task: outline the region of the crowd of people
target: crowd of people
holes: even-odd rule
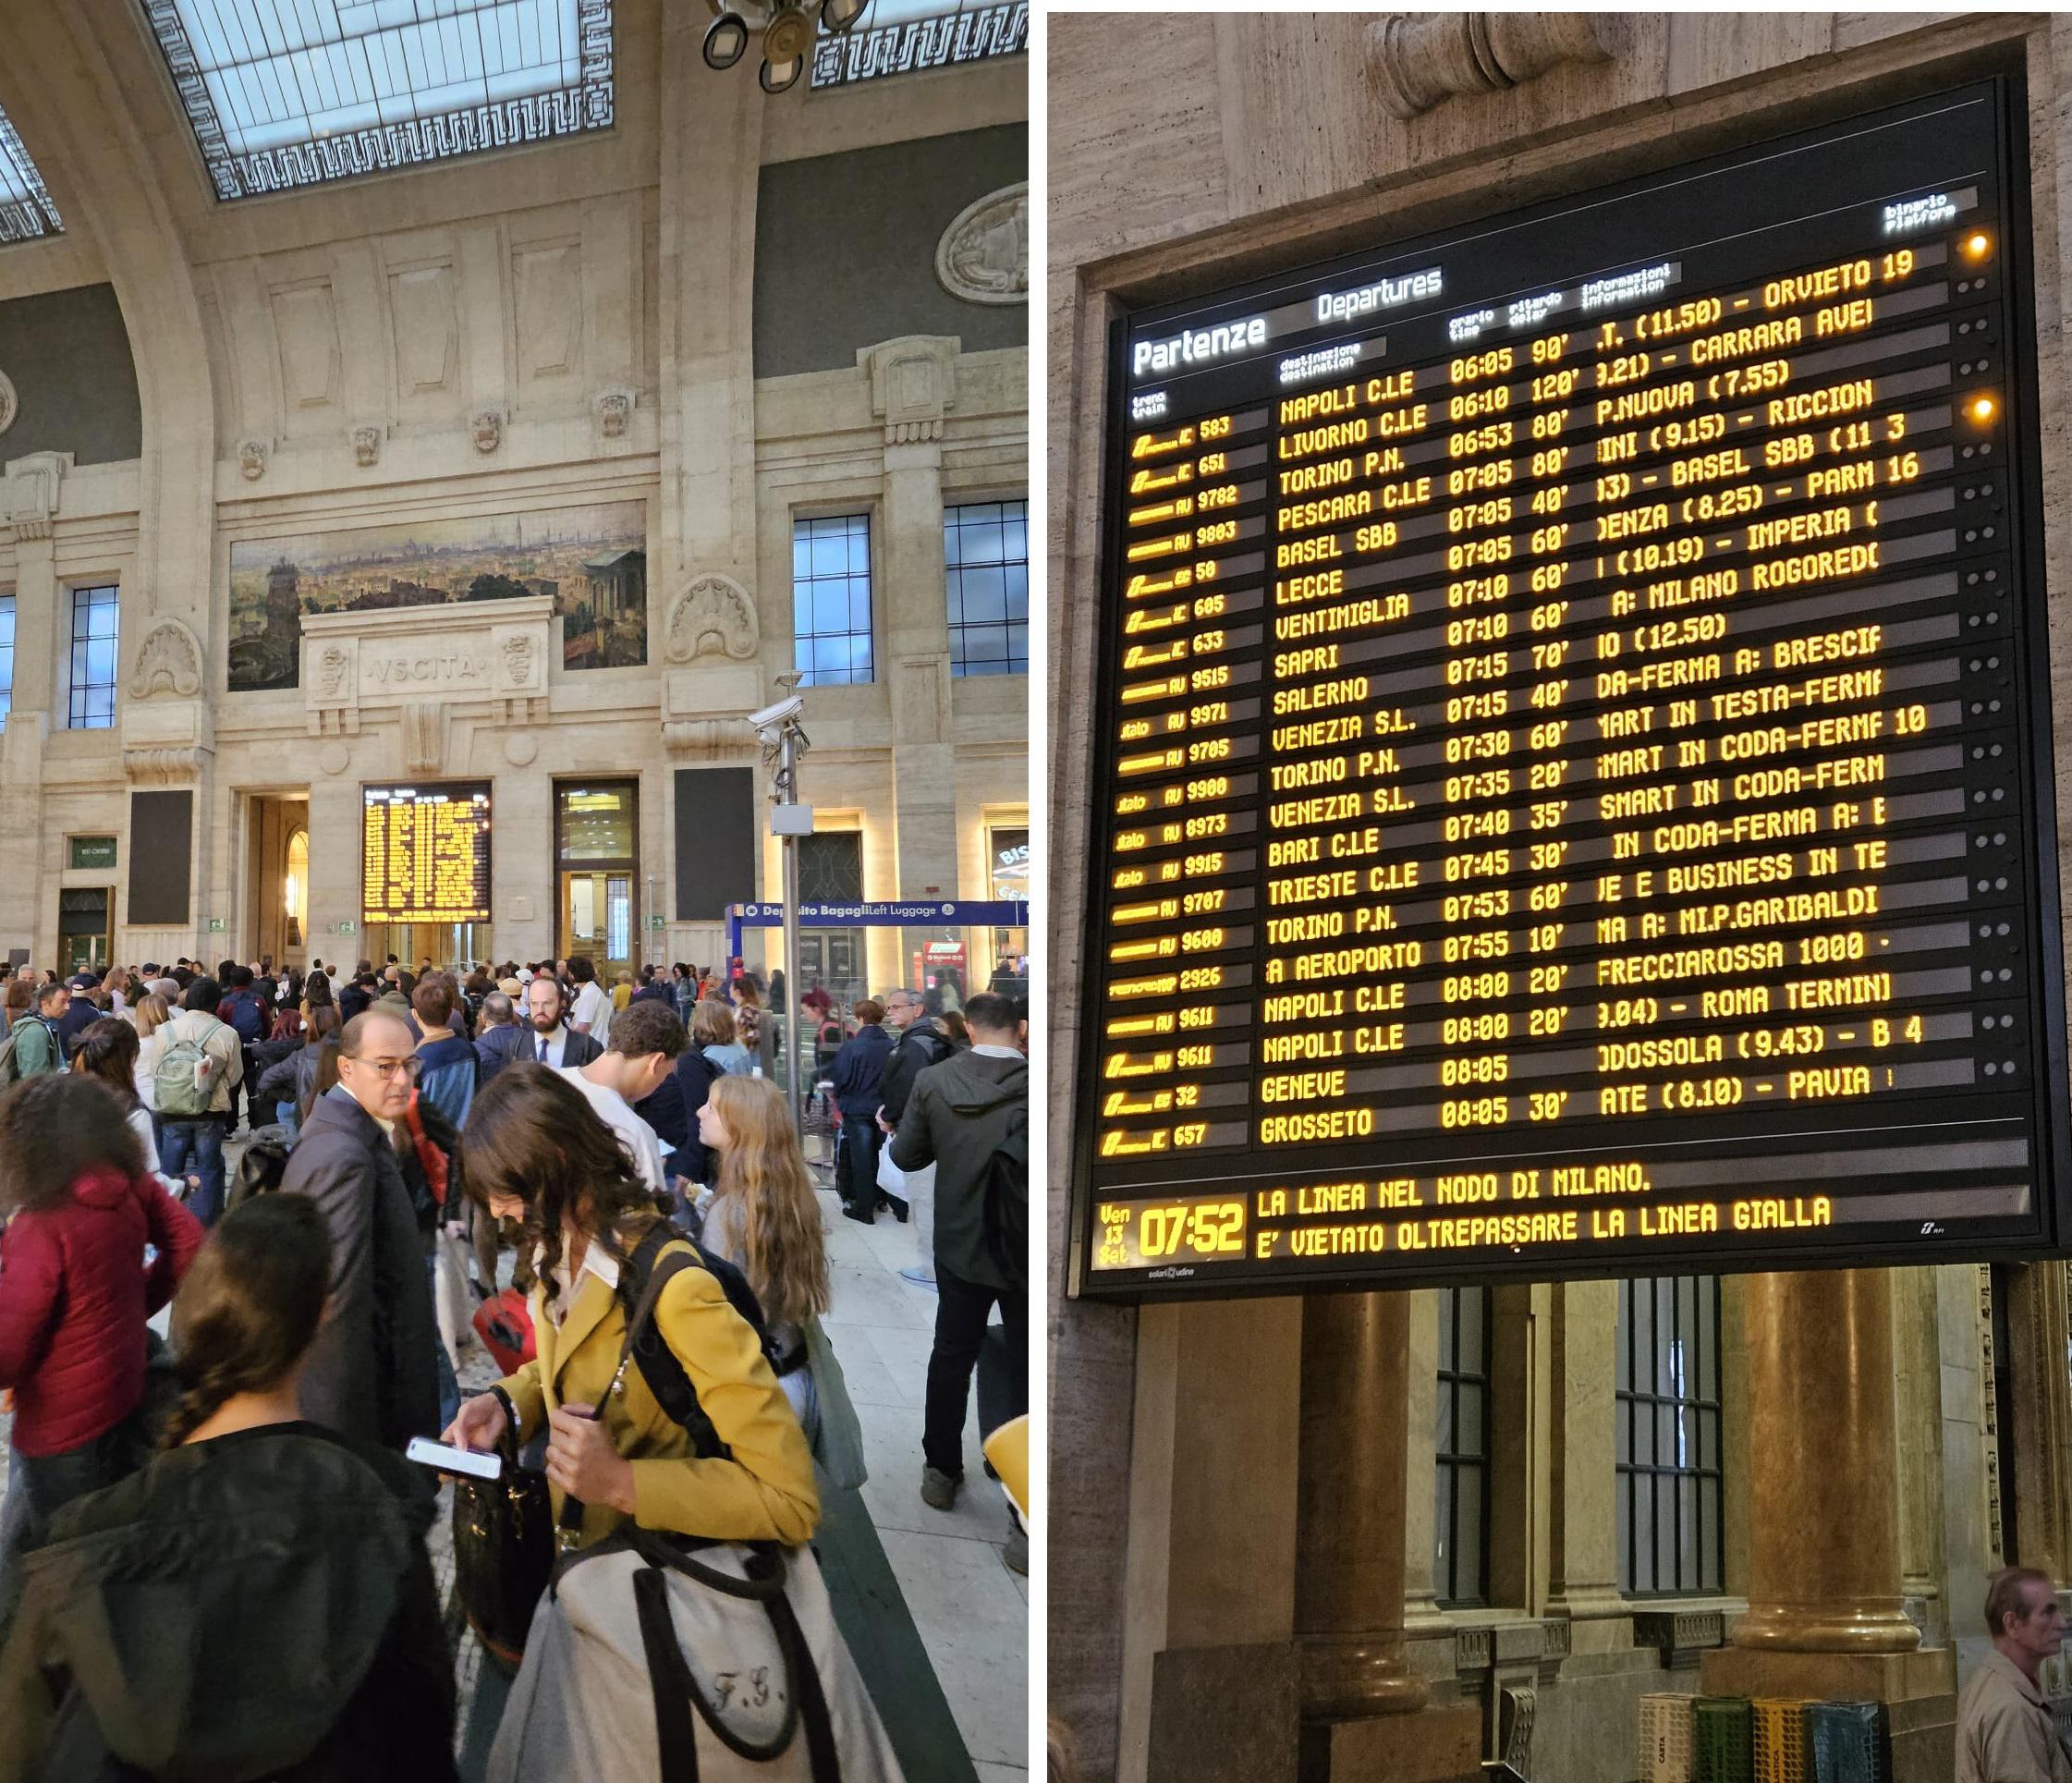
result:
[[[850,1777],[897,1776],[897,1763],[825,1607],[810,1549],[825,1492],[862,1483],[861,1435],[822,1323],[833,1293],[820,1207],[792,1106],[763,1068],[771,1035],[753,973],[643,970],[606,987],[586,958],[490,968],[177,961],[63,979],[23,967],[6,987],[0,1056],[0,1378],[14,1417],[0,1543],[0,1777],[453,1776],[455,1670],[425,1546],[445,1469],[403,1459],[415,1437],[505,1458],[497,1492],[537,1491],[562,1533],[557,1590],[540,1594],[488,1774],[508,1779],[621,1775],[627,1730],[583,1732],[596,1653],[563,1627],[623,1561],[679,1590],[715,1589],[713,1555],[774,1553],[818,1687],[798,1687]],[[989,991],[967,1000],[955,1031],[911,990],[856,1003],[829,1080],[840,1118],[836,1190],[850,1218],[915,1218],[923,1243],[913,1276],[940,1296],[915,1486],[939,1510],[957,1500],[973,1374],[984,1429],[1027,1411],[1027,1006]],[[462,1397],[459,1352],[490,1338],[509,1369],[491,1391]],[[677,1672],[629,1646],[660,1716]],[[482,1324],[518,1290],[521,1330]],[[1009,1562],[1027,1567],[1018,1522]]]

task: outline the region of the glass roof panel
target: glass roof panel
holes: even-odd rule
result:
[[[1028,34],[1028,0],[874,0],[851,30],[837,35],[822,31],[816,43],[811,80],[815,87],[824,87],[1026,52]]]
[[[607,128],[614,123],[612,0],[142,0],[220,200],[274,192]]]
[[[0,111],[0,246],[62,232],[61,218],[20,138],[4,111]]]

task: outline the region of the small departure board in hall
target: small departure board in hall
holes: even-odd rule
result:
[[[367,787],[363,788],[363,920],[367,924],[411,922],[435,923],[488,921],[491,915],[491,786],[487,783]]]
[[[2035,1255],[2065,1243],[2067,1122],[2021,96],[1993,80],[1700,163],[1124,318],[1115,329],[1072,1280],[1080,1294],[1152,1295]]]

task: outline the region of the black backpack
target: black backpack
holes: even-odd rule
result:
[[[981,1178],[983,1234],[987,1250],[1010,1289],[1019,1290],[1026,1285],[1028,1258],[1028,1113],[1025,1102],[1011,1111],[1007,1132],[988,1160]]]
[[[290,1130],[283,1124],[263,1125],[252,1135],[238,1164],[235,1179],[229,1186],[225,1211],[229,1211],[253,1196],[279,1191],[294,1142]]]
[[[665,1220],[655,1225],[621,1266],[617,1292],[628,1320],[631,1321],[659,1264],[670,1273],[693,1264],[690,1257],[661,1258],[664,1247],[680,1241],[692,1247],[696,1264],[716,1277],[730,1305],[753,1329],[774,1374],[780,1364],[758,1297],[741,1271]],[[731,1455],[701,1406],[694,1386],[652,1316],[640,1328],[632,1346],[632,1358],[663,1411],[691,1434],[694,1456],[699,1459],[727,1458]]]

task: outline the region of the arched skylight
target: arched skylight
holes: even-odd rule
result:
[[[143,0],[220,200],[288,189],[607,128],[614,122],[612,0]]]
[[[0,110],[0,246],[61,232],[61,218],[19,135],[4,112]]]

